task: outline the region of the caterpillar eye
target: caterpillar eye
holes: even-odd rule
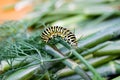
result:
[[[60,37],[68,43],[73,46],[77,46],[77,43],[75,35],[71,32],[69,32],[71,31],[66,28],[61,27],[57,26],[53,26],[53,27],[46,28],[43,32],[42,35],[42,39],[46,42],[47,42],[56,37]]]

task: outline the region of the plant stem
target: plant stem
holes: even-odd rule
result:
[[[57,21],[51,24],[52,25],[53,25],[61,26],[62,23],[62,26],[67,26],[71,23],[71,24],[74,23],[82,21],[86,19],[87,19],[87,17],[83,15],[78,15],[68,18]]]
[[[98,45],[92,48],[82,52],[81,55],[84,56],[89,55],[89,54],[94,52],[105,47],[106,46],[112,43],[113,42],[107,41],[109,42],[105,42]]]
[[[95,69],[82,57],[79,53],[74,50],[72,50],[73,55],[75,55],[87,68],[96,76],[98,80],[103,80],[103,78],[100,78],[102,77],[98,74],[100,73],[97,73]]]
[[[84,39],[85,40],[81,40],[78,42],[78,46],[77,51],[80,52],[81,52],[86,49],[89,48],[96,46],[96,45],[111,39],[116,37],[120,35],[120,26],[116,24],[116,25],[105,29],[98,32],[97,32],[91,36]]]
[[[119,36],[120,34],[120,26],[117,26],[118,23],[117,22],[115,26],[115,23],[113,27],[113,24],[112,27],[105,28],[104,30],[101,30],[95,33],[90,36],[87,37],[83,39],[78,41],[78,45],[76,50],[80,53],[80,52],[84,52],[80,55],[84,55],[82,56],[89,54],[89,50],[91,52],[93,52],[97,50],[97,44],[98,46],[98,50],[101,46],[102,49],[102,45],[104,48],[104,45],[107,46],[107,43],[103,43],[104,42],[108,40],[112,39]],[[69,50],[65,48],[61,48],[61,52],[63,49],[63,53],[67,54],[68,52],[69,54]],[[70,48],[70,46],[65,44],[67,43],[65,42],[60,40],[61,42],[59,43],[62,43],[65,47]],[[92,46],[93,47],[96,47],[94,48],[93,49],[92,51]],[[88,49],[91,48],[91,50]],[[101,44],[102,42],[103,44]],[[108,43],[109,45],[109,42]],[[98,45],[99,44],[101,45]]]
[[[32,77],[36,69],[39,69],[40,66],[38,65],[34,65],[34,66],[23,69],[19,70],[12,74],[8,76],[5,80],[26,80]]]
[[[73,70],[80,75],[83,79],[87,80],[91,80],[89,76],[82,70],[78,64],[74,62],[69,59],[66,59],[62,61],[63,63]],[[46,45],[45,48],[45,49],[47,52],[55,57],[64,58],[64,56],[60,53],[56,51],[52,48],[50,46]]]
[[[119,57],[120,56],[105,56],[107,57],[97,58],[97,60],[95,60],[95,61],[90,63],[92,66],[97,67],[109,62],[110,61]],[[60,70],[56,73],[58,77],[63,77],[67,76],[75,74],[74,73],[74,71],[70,69],[66,68],[61,70]],[[82,69],[87,70],[89,70],[85,67],[87,66],[84,66],[78,65],[82,67]],[[66,71],[66,69],[67,69],[67,70]]]
[[[119,41],[115,41],[109,45],[108,45],[105,47],[93,53],[93,56],[99,56],[112,55],[120,55],[120,41],[118,40]]]
[[[65,40],[60,39],[60,43],[62,44],[69,49],[70,49],[73,54],[74,55],[87,67],[97,78],[99,80],[103,80],[103,78],[101,78],[101,77],[95,70],[83,57],[74,49],[68,44],[64,41]]]
[[[11,67],[10,64],[7,62],[10,62],[10,59],[6,60],[2,60],[0,66],[0,73],[2,73],[8,70],[13,67],[14,67],[14,68],[25,64],[28,63],[32,62],[34,59],[32,58],[25,57],[21,57],[19,58],[15,58],[12,62]]]

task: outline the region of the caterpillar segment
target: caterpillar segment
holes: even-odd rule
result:
[[[64,28],[59,26],[51,26],[53,27],[49,27],[44,30],[41,37],[42,37],[42,38],[46,43],[50,40],[58,36],[60,37],[72,46],[77,46],[77,43],[75,35],[71,32],[70,31],[70,30],[66,29],[68,28]]]

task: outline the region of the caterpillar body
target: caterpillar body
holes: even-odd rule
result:
[[[42,38],[46,43],[51,39],[55,37],[59,36],[72,46],[77,46],[77,43],[75,35],[71,32],[69,32],[71,31],[66,28],[61,27],[57,26],[51,26],[53,27],[49,27],[45,29],[42,33],[42,37],[41,35]]]

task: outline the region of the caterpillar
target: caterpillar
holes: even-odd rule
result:
[[[55,37],[59,36],[72,46],[77,46],[77,43],[75,35],[71,32],[69,32],[71,31],[66,28],[61,27],[57,26],[52,26],[47,28],[42,32],[42,36],[41,36],[44,42],[45,40],[46,44],[48,41]]]

